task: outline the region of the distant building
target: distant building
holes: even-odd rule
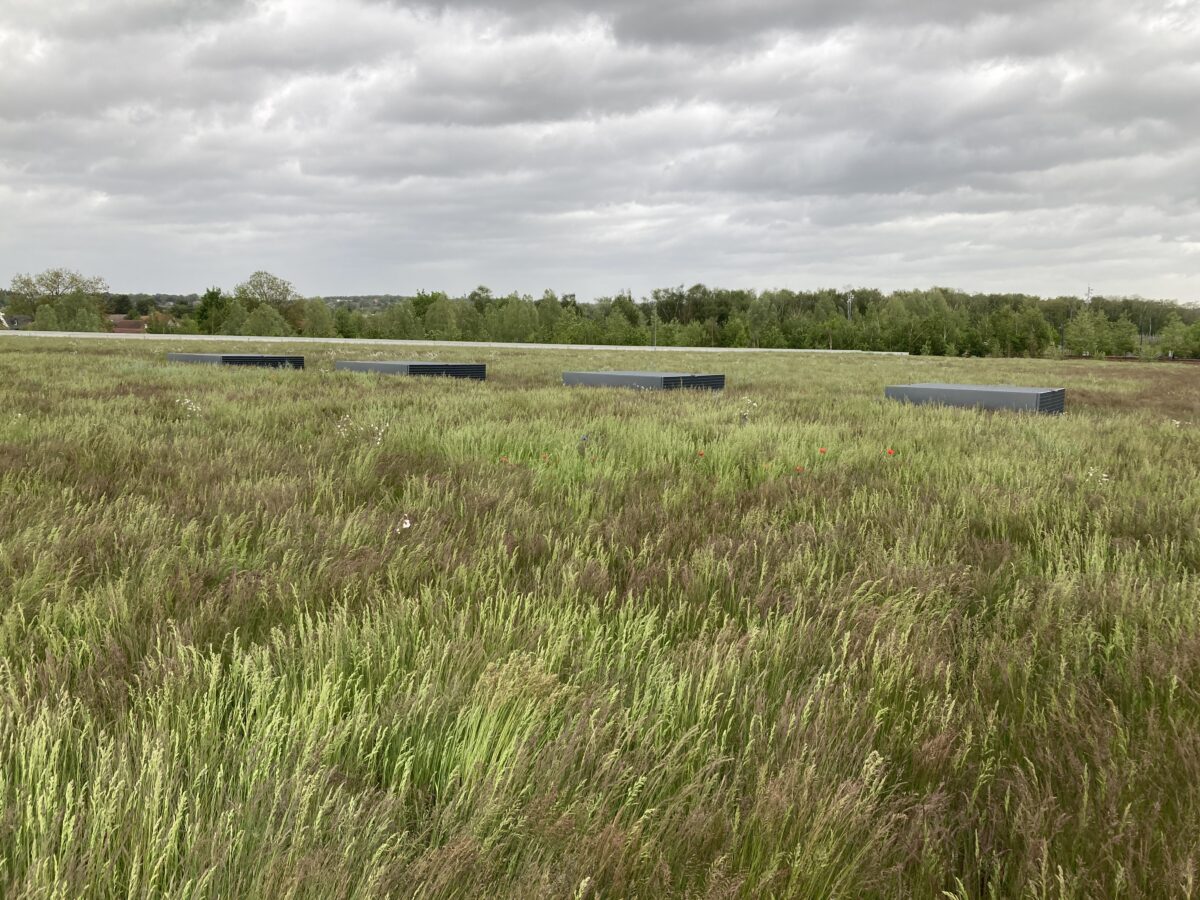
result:
[[[147,327],[147,323],[145,319],[130,319],[120,314],[107,315],[107,318],[111,325],[114,333],[123,334],[141,334],[146,332]]]

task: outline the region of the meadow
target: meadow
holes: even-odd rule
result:
[[[6,898],[713,897],[1194,897],[1200,873],[1200,370],[1184,365],[852,356],[680,354],[532,351],[304,347],[306,372],[165,365],[165,351],[199,345],[0,339],[0,895]],[[904,406],[882,400],[886,383],[941,380],[1066,386],[1068,414],[1057,417]],[[659,368],[727,373],[725,393],[565,389],[557,383],[564,368]],[[333,373],[332,359],[419,357],[487,361],[485,384]]]

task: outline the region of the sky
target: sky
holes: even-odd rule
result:
[[[415,3],[372,0],[0,0],[0,281],[59,265],[104,278],[116,291],[188,293],[233,286],[261,268],[288,279],[306,296],[467,290],[484,283],[497,293],[575,293],[580,299],[698,282],[732,288],[952,287],[970,291],[1127,295],[1200,301],[1200,0],[839,0],[570,0]]]

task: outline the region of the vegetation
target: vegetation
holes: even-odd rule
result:
[[[0,347],[0,864],[0,897],[762,896],[1194,897],[1200,832],[1200,401],[1192,366],[831,356],[672,354],[671,368],[725,371],[731,388],[722,395],[561,388],[556,380],[579,356],[550,351],[439,352],[491,363],[486,384],[332,373],[332,349],[306,347],[306,372],[164,365],[162,346],[0,340]],[[1067,386],[1068,415],[1047,417],[899,406],[881,399],[885,383],[940,379]],[[662,367],[650,352],[589,353],[594,368]]]
[[[6,307],[13,315],[33,316],[35,327],[41,330],[57,330],[91,332],[103,330],[102,297],[108,289],[103,279],[85,276],[69,269],[51,269],[37,275],[18,275],[13,278],[11,289],[8,293]]]
[[[764,291],[711,289],[703,285],[657,290],[637,303],[627,293],[585,304],[547,290],[539,300],[515,294],[499,297],[483,286],[458,299],[439,292],[406,297],[321,299],[301,297],[289,281],[258,271],[229,294],[214,286],[199,297],[176,298],[148,320],[148,331],[204,334],[491,341],[602,345],[852,349],[905,352],[922,355],[1016,357],[1135,355],[1200,357],[1200,308],[1152,300],[1062,297],[1046,300],[1022,294],[971,294],[940,288],[884,294],[876,290]],[[24,301],[21,309],[37,308],[43,323],[65,330],[100,330],[100,310],[121,314],[134,307],[142,315],[151,298],[97,293],[89,328]]]

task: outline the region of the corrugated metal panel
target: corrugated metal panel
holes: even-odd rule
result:
[[[168,362],[178,362],[199,364],[304,369],[305,361],[303,356],[270,355],[254,354],[247,355],[231,354],[211,354],[167,353]]]
[[[1057,414],[1065,411],[1065,389],[1057,388],[961,384],[923,383],[919,384],[887,386],[884,395],[891,399],[917,404],[933,403],[950,406],[978,408],[997,410],[1018,410]]]
[[[474,363],[456,363],[421,361],[336,361],[335,370],[421,376],[437,376],[476,380],[486,380],[486,365]]]
[[[265,355],[223,355],[222,360],[222,365],[247,366],[303,369],[305,365],[304,357],[300,356]]]
[[[563,385],[576,386],[632,387],[647,390],[668,390],[685,388],[719,390],[725,387],[725,376],[721,374],[705,374],[658,372],[620,371],[603,371],[601,372],[563,372]]]

